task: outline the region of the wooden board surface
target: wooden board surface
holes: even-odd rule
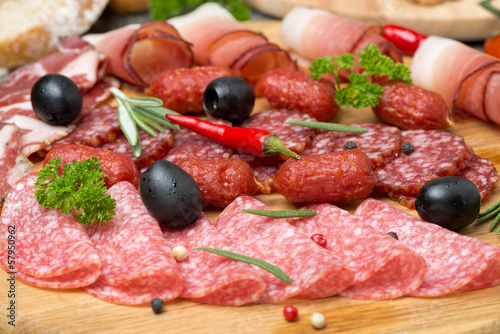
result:
[[[485,40],[493,30],[500,28],[500,19],[477,4],[480,0],[444,0],[442,4],[427,6],[417,4],[409,0],[356,0],[350,1],[338,0],[247,0],[245,1],[256,9],[274,17],[281,18],[295,6],[304,6],[325,9],[342,16],[357,20],[381,24],[390,23],[398,23],[415,29],[423,33],[443,36],[466,41],[472,41]],[[495,6],[500,7],[500,0],[496,0],[491,2]]]
[[[148,305],[138,306],[121,306],[103,302],[88,295],[80,289],[70,290],[54,290],[35,288],[16,281],[14,298],[8,297],[10,287],[7,280],[9,276],[1,269],[0,274],[0,333],[46,333],[50,334],[71,333],[237,333],[432,333],[500,333],[500,313],[498,309],[500,286],[476,291],[458,292],[435,298],[419,298],[407,297],[383,301],[359,301],[338,296],[314,300],[292,299],[272,305],[250,305],[239,307],[225,307],[205,305],[179,299],[166,303],[163,314],[155,315]],[[500,126],[486,123],[476,119],[469,119],[458,124],[454,132],[463,136],[476,153],[493,161],[500,171]],[[488,232],[488,225],[474,225],[465,228],[462,233],[492,244],[500,246],[500,235]],[[341,123],[377,121],[370,110],[341,110],[335,121]],[[279,22],[249,22],[249,27],[262,32],[277,42]],[[294,207],[278,194],[256,197],[274,209]],[[282,308],[290,302],[299,309],[299,320],[290,324],[282,317]],[[313,312],[320,312],[324,314],[327,324],[323,331],[314,330],[309,323],[309,315]],[[15,328],[8,325],[7,308],[12,299],[15,303]],[[490,199],[483,204],[483,209],[500,199],[500,190],[496,190]],[[268,108],[267,102],[259,100],[256,106],[259,110]],[[206,214],[212,222],[218,215],[219,211],[210,211]],[[352,212],[357,202],[343,208]],[[400,208],[395,202],[384,200]],[[408,211],[415,215],[415,211]]]

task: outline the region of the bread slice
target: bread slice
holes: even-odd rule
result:
[[[0,0],[0,67],[12,68],[38,59],[56,50],[59,37],[69,35],[79,35],[87,31],[90,27],[99,17],[107,4],[109,0]]]

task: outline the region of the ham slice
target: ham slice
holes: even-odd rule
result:
[[[249,196],[241,196],[234,201],[219,215],[214,224],[220,232],[238,246],[235,252],[271,263],[285,272],[291,278],[291,284],[286,283],[267,271],[258,270],[268,287],[258,302],[273,303],[295,296],[301,298],[318,298],[330,296],[337,294],[346,288],[352,282],[353,273],[341,264],[341,260],[315,243],[292,226],[282,219],[265,217],[242,212],[241,209],[256,209],[269,210],[264,204]]]
[[[182,292],[183,284],[171,248],[164,238],[158,222],[150,216],[143,204],[139,193],[132,184],[125,180],[114,185],[108,190],[108,194],[116,200],[115,215],[110,221],[99,224],[88,225],[86,229],[101,259],[103,266],[103,273],[96,282],[83,288],[86,292],[98,298],[112,303],[129,305],[147,303],[156,298],[160,298],[166,301],[174,299]]]
[[[460,42],[442,37],[430,36],[421,43],[414,56],[411,67],[412,79],[414,84],[441,94],[450,108],[459,113],[467,113],[484,120],[500,124],[500,113],[497,108],[500,103],[500,59],[479,51]]]
[[[431,297],[443,295],[459,290],[470,290],[490,287],[500,283],[500,248],[448,230],[437,225],[425,222],[384,202],[373,199],[367,199],[355,210],[355,215],[359,216],[376,229],[384,233],[391,231],[396,233],[401,243],[424,258],[427,264],[427,272],[424,280],[418,289],[409,295],[421,297]]]
[[[90,34],[82,37],[87,41],[95,46],[97,50],[107,55],[109,59],[109,64],[107,68],[108,73],[142,89],[149,86],[157,75],[165,70],[191,66],[194,58],[189,43],[182,39],[176,29],[167,22],[155,21],[140,25],[133,24],[102,34]]]
[[[241,305],[257,301],[261,297],[267,286],[256,270],[248,264],[201,250],[191,250],[192,247],[209,247],[234,252],[236,246],[217,231],[203,213],[196,223],[185,229],[180,230],[167,228],[163,229],[164,235],[169,244],[173,246],[181,245],[187,248],[189,254],[187,259],[177,263],[184,283],[184,288],[180,297],[203,303],[218,305]]]
[[[101,261],[84,228],[69,215],[63,214],[56,210],[48,210],[41,207],[34,196],[34,184],[37,178],[37,173],[30,173],[17,182],[9,193],[3,205],[0,226],[1,233],[0,244],[1,265],[8,273],[15,274],[17,279],[27,284],[39,287],[65,289],[82,287],[92,283],[101,275]],[[15,239],[15,244],[8,243],[9,235],[13,235]],[[11,250],[15,253],[8,254],[7,250]],[[7,248],[13,244],[15,248]]]
[[[327,241],[326,249],[330,251],[343,260],[345,265],[351,269],[355,274],[352,284],[339,294],[347,297],[359,299],[381,299],[396,298],[411,293],[419,287],[423,280],[426,273],[426,264],[424,259],[393,238],[375,229],[369,225],[361,218],[330,204],[314,204],[300,208],[314,211],[318,214],[309,218],[297,218],[289,221],[292,225],[309,237],[319,233],[323,235]]]
[[[319,9],[310,9],[305,7],[297,6],[285,15],[282,22],[280,32],[280,37],[284,44],[310,61],[320,57],[339,55],[345,53],[351,53],[355,54],[371,43],[376,44],[382,53],[390,57],[395,61],[402,62],[402,54],[392,43],[384,39],[382,35],[382,27],[367,23],[350,20],[333,14],[325,10]]]

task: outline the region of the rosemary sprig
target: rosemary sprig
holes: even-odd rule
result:
[[[306,217],[310,217],[318,214],[314,211],[310,210],[268,210],[246,209],[241,209],[242,212],[263,216],[269,217],[280,218],[285,218]]]
[[[481,6],[495,15],[500,17],[500,10],[494,7],[491,3],[493,1],[489,0],[483,0],[485,1],[480,1],[479,4]]]
[[[210,252],[230,258],[239,261],[255,265],[269,272],[277,277],[283,281],[289,284],[291,283],[291,280],[287,274],[277,267],[267,262],[254,258],[235,253],[218,249],[205,247],[193,247],[192,250],[202,250]]]
[[[142,151],[137,125],[153,137],[157,137],[157,131],[165,133],[163,126],[176,130],[180,130],[179,126],[169,121],[165,116],[167,114],[179,114],[163,107],[163,101],[153,97],[130,97],[118,89],[114,87],[109,89],[116,99],[117,103],[118,117],[119,124],[132,149],[133,155],[140,158]]]
[[[496,217],[495,218],[490,226],[489,231],[491,232],[493,231],[500,220],[500,200],[489,207],[484,211],[478,214],[478,217],[477,222],[481,223],[486,221],[494,217]],[[500,227],[494,232],[496,233],[500,233]]]
[[[367,132],[366,128],[355,126],[351,126],[343,124],[323,122],[300,121],[288,120],[284,123],[288,124],[301,126],[313,128],[339,132],[362,133]]]

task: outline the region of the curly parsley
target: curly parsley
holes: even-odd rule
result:
[[[194,9],[208,1],[202,0],[149,0],[148,6],[150,19],[154,21],[157,20],[163,21],[167,19],[184,13]],[[249,19],[251,10],[250,7],[241,0],[217,0],[216,2],[225,7],[238,21],[244,21]]]

